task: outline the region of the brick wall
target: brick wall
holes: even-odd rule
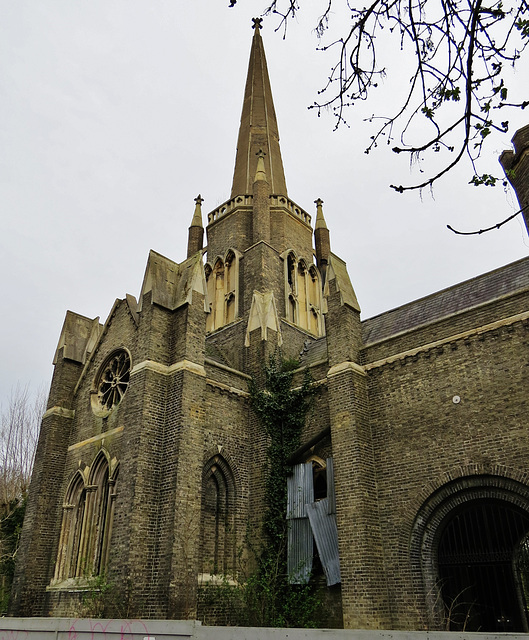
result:
[[[411,572],[409,542],[415,519],[423,502],[441,486],[455,476],[485,474],[515,476],[526,475],[526,462],[529,451],[529,436],[527,432],[527,397],[525,391],[529,374],[526,357],[529,335],[527,322],[515,324],[446,345],[369,371],[369,401],[382,536],[384,547],[384,566],[391,609],[390,627],[416,629],[427,625],[423,585]],[[452,402],[457,395],[461,402]]]

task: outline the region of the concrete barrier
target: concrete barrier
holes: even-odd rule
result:
[[[529,634],[495,634],[415,631],[391,631],[311,629],[247,628],[241,627],[215,627],[203,626],[198,621],[123,620],[52,618],[0,618],[0,640],[192,640],[519,640],[529,640]]]

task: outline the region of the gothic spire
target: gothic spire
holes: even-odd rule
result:
[[[287,195],[286,184],[280,150],[278,129],[262,39],[260,33],[261,19],[254,19],[254,34],[250,56],[238,141],[231,197],[238,195],[252,193],[252,185],[256,176],[258,153],[262,149],[265,153],[265,169],[272,194]]]

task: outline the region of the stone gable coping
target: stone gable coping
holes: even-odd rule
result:
[[[348,273],[346,263],[335,254],[331,252],[329,256],[329,261],[324,291],[324,298],[328,298],[329,294],[329,284],[331,280],[335,281],[336,290],[340,293],[340,305],[346,305],[359,312],[361,311],[359,304]]]
[[[59,352],[62,348],[64,358],[84,364],[98,342],[104,326],[99,323],[99,317],[89,318],[80,314],[71,311],[67,311],[61,332],[53,361],[54,365],[58,362]]]
[[[132,376],[144,370],[152,371],[167,376],[171,375],[179,371],[184,370],[201,376],[206,377],[206,373],[204,367],[186,359],[182,359],[182,360],[171,365],[166,365],[150,360],[146,360],[135,365],[132,369],[130,375]]]
[[[44,419],[50,416],[56,416],[63,417],[69,419],[73,419],[75,416],[75,411],[73,410],[66,409],[62,407],[58,406],[54,406],[49,409],[43,414],[42,419]]]
[[[105,439],[123,431],[125,426],[121,426],[84,440],[73,444],[68,447],[68,451],[72,451]]]
[[[529,319],[529,312],[524,312],[495,322],[445,338],[390,356],[387,358],[363,365],[363,369],[367,371],[404,360],[416,356],[421,353],[425,353],[455,342],[459,340],[463,340],[478,336],[484,336],[484,334],[491,332],[505,326],[509,326],[518,322],[522,322]],[[336,365],[337,368],[342,365]]]
[[[228,366],[218,362],[210,358],[206,357],[205,362],[206,364],[220,369],[243,378],[250,380],[253,378],[249,375],[236,369],[234,369]]]
[[[350,361],[346,361],[333,366],[330,368],[327,374],[327,377],[332,377],[338,375],[347,371],[353,371],[361,375],[366,376],[366,372],[364,367],[354,362]]]
[[[99,336],[87,358],[82,371],[73,392],[73,396],[75,396],[93,359],[97,353],[100,345],[102,342],[104,337],[107,333],[113,319],[119,306],[124,303],[127,305],[128,314],[137,330],[137,325],[134,321],[134,317],[130,311],[129,303],[126,300],[117,298],[114,303],[112,308],[104,324],[99,332]]]
[[[294,375],[295,374],[305,371],[305,370],[314,368],[328,363],[328,359],[324,358],[308,364],[303,365],[293,371]]]
[[[209,378],[206,379],[206,384],[210,386],[218,389],[224,392],[227,392],[236,395],[240,397],[249,398],[250,394],[247,392],[228,385],[227,384],[215,381]]]
[[[206,296],[206,288],[204,270],[202,260],[202,252],[198,252],[179,264],[157,252],[150,250],[140,294],[138,311],[142,311],[144,295],[151,292],[151,303],[173,311],[186,304],[191,304],[193,290]],[[204,299],[204,310],[207,311],[206,304]]]

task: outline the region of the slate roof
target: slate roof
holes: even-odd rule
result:
[[[234,368],[232,363],[228,361],[224,354],[220,350],[215,344],[207,340],[206,339],[205,355],[207,358],[220,364],[229,367]]]
[[[312,341],[307,340],[300,354],[300,364],[303,366],[307,365],[308,366],[317,362],[327,359],[327,342],[325,336],[316,340]]]
[[[423,325],[498,299],[529,287],[529,258],[524,258],[513,263],[476,277],[363,321],[362,326],[364,344],[368,345]]]

